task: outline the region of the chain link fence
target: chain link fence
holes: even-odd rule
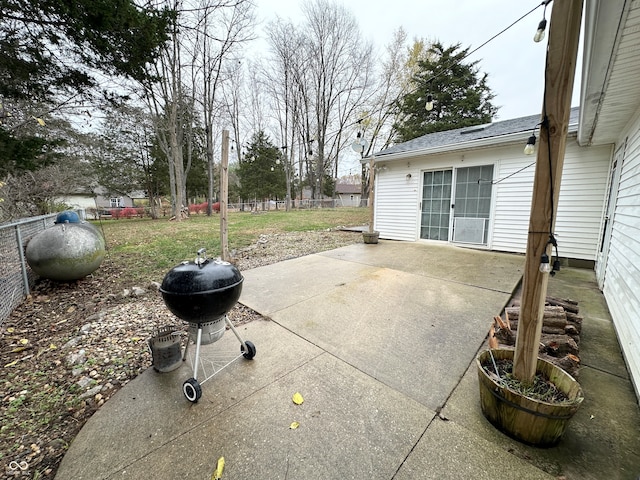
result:
[[[326,199],[291,199],[291,208],[296,210],[305,209],[337,208],[346,207],[366,207],[368,203],[366,199],[356,205],[338,198],[330,198]],[[286,202],[279,200],[275,201],[236,203],[228,203],[228,209],[235,211],[263,211],[286,210]]]
[[[34,284],[36,276],[27,265],[25,254],[25,246],[31,238],[43,230],[50,227],[54,224],[57,214],[46,215],[22,219],[0,225],[0,325],[10,315],[14,308],[20,304],[29,293],[31,288]]]

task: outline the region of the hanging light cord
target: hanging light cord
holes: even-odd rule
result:
[[[536,10],[541,6],[544,6],[545,12],[547,5],[553,0],[545,0],[523,15],[499,32],[494,35],[483,43],[469,52],[459,59],[452,62],[441,68],[439,73],[437,73],[428,79],[427,82],[430,82],[442,75],[445,71],[454,66],[460,64],[464,60],[510,29]]]
[[[546,100],[546,89],[545,87],[543,106],[543,119],[540,125],[541,131],[543,127],[547,134],[547,147],[549,173],[550,211],[549,227],[548,231],[549,239],[545,247],[545,254],[546,252],[546,246],[551,245],[555,251],[555,257],[550,275],[554,276],[556,272],[560,270],[560,266],[558,249],[558,245],[553,230],[555,214],[555,207],[554,203],[555,195],[551,143],[550,138],[549,119],[547,115]]]

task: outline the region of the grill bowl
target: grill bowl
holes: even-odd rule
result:
[[[230,263],[219,260],[207,260],[198,262],[184,262],[170,270],[165,276],[160,288],[163,299],[168,309],[179,318],[186,322],[199,324],[209,322],[226,314],[237,302],[241,294],[243,278],[238,269]]]

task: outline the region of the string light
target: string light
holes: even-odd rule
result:
[[[524,149],[524,154],[527,155],[531,155],[535,152],[535,148],[536,138],[535,134],[533,134],[528,138],[527,143]]]
[[[425,106],[425,109],[428,111],[432,111],[434,107],[433,100],[433,96],[430,94],[428,94]]]
[[[554,235],[550,233],[548,242],[545,246],[545,250],[541,256],[539,270],[542,273],[550,273],[551,276],[554,276],[556,272],[560,270],[560,262],[558,252],[558,247],[557,242]],[[550,244],[555,250],[555,258],[552,267],[549,256],[546,252],[546,250]]]
[[[551,268],[549,257],[545,251],[541,256],[541,263],[540,261],[539,271],[542,273],[549,273],[552,271]]]
[[[534,36],[533,40],[537,43],[541,42],[545,37],[545,31],[547,23],[547,20],[543,18],[543,20],[539,23],[538,28]]]
[[[538,43],[542,41],[545,37],[545,32],[547,23],[546,16],[546,9],[551,0],[545,0],[540,4],[544,6],[543,14],[543,18],[540,22],[537,30],[533,38],[534,42]]]
[[[363,138],[362,131],[358,130],[355,141],[351,145],[353,151],[360,154],[362,159],[368,144],[367,140]],[[359,119],[357,124],[361,125],[363,119]]]

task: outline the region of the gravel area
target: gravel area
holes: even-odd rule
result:
[[[127,279],[127,266],[118,264],[118,259],[107,256],[98,273],[76,282],[61,284],[42,279],[35,286],[30,297],[0,325],[0,360],[3,371],[0,388],[0,478],[52,479],[67,448],[86,420],[123,386],[152,365],[147,341],[159,327],[173,325],[186,332],[186,325],[167,310],[157,289],[162,279],[150,279],[148,285],[130,285]],[[231,252],[234,262],[241,271],[343,246],[363,242],[361,233],[332,230],[263,235],[251,246]],[[266,321],[259,314],[239,303],[228,315],[236,325],[252,321]]]

